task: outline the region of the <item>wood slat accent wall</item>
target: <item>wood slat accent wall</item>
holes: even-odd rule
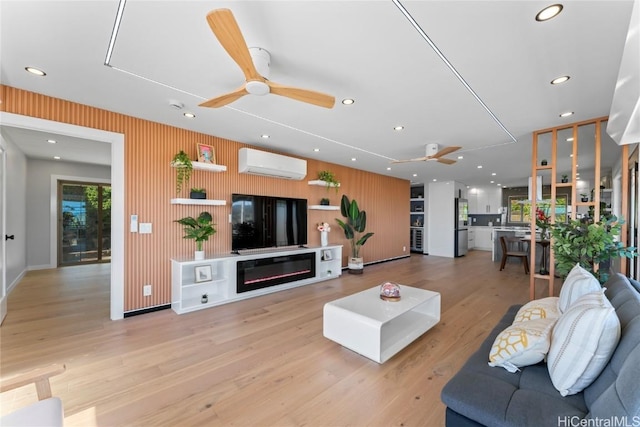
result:
[[[205,209],[212,213],[218,232],[203,246],[208,254],[229,253],[231,249],[231,235],[229,221],[231,193],[262,194],[307,198],[310,205],[319,204],[321,197],[329,197],[332,205],[338,205],[342,194],[355,198],[368,215],[367,231],[376,232],[360,252],[368,263],[408,255],[409,241],[409,203],[410,185],[408,181],[385,176],[307,158],[307,177],[301,182],[238,173],[238,150],[245,144],[120,114],[2,85],[0,89],[0,111],[40,118],[125,134],[125,215],[139,214],[139,222],[153,223],[153,234],[125,233],[125,312],[171,303],[170,258],[192,256],[195,246],[194,241],[182,239],[182,227],[172,221],[187,216],[196,216]],[[195,159],[197,142],[215,147],[217,163],[227,165],[227,172],[219,173],[195,171],[181,196],[186,198],[190,187],[205,187],[209,198],[227,200],[227,206],[193,206],[171,205],[169,200],[175,196],[175,169],[168,166],[174,154],[182,149]],[[332,225],[329,242],[344,244],[343,266],[349,253],[348,244],[334,218],[340,217],[339,211],[322,211],[309,210],[309,245],[320,245],[320,236],[315,227],[317,222],[326,221]],[[332,170],[341,182],[339,191],[308,185],[306,181],[315,179],[319,170]],[[153,296],[142,297],[143,284],[153,284]]]

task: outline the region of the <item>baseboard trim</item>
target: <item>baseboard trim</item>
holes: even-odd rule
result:
[[[145,314],[157,311],[159,311],[171,308],[171,304],[164,304],[166,305],[161,305],[127,312],[124,312],[124,318],[130,317],[138,315]]]

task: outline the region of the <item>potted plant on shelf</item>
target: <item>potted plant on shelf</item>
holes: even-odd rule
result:
[[[594,223],[589,221],[573,220],[567,223],[559,222],[552,224],[550,228],[553,239],[553,247],[557,273],[564,278],[577,263],[592,273],[601,283],[605,283],[609,276],[609,264],[611,259],[621,257],[632,258],[638,255],[635,247],[625,247],[617,239],[621,231],[621,227],[624,222],[622,218],[612,216],[604,221]]]
[[[191,159],[188,156],[183,150],[180,150],[173,158],[171,162],[172,167],[176,168],[176,194],[179,194],[181,192],[183,185],[189,181],[193,168]]]
[[[564,183],[568,183],[568,175],[566,174],[562,174],[561,178],[561,182]]]
[[[582,193],[581,195],[580,193],[581,199],[582,202],[587,202],[589,201],[589,197],[588,194]]]
[[[320,205],[325,206],[329,206],[330,204],[330,200],[327,198],[322,198],[320,202]]]
[[[193,199],[206,199],[206,189],[202,188],[193,187],[190,191],[190,198]]]
[[[212,221],[212,217],[210,213],[205,211],[200,214],[198,218],[188,217],[173,221],[185,226],[183,228],[184,234],[183,238],[188,239],[194,239],[196,243],[195,259],[198,260],[204,259],[203,242],[208,240],[210,236],[214,235],[216,232],[215,225]]]
[[[544,166],[546,166],[548,163],[546,159],[542,159],[541,161],[541,165]]]
[[[340,183],[335,176],[336,175],[332,172],[327,170],[323,170],[318,173],[318,179],[327,183],[326,189],[328,190],[330,187],[334,187],[336,192],[337,193]]]
[[[336,218],[336,220],[344,232],[345,236],[350,242],[351,248],[351,252],[348,263],[349,273],[354,274],[361,274],[363,271],[363,259],[359,255],[360,248],[374,233],[369,232],[363,235],[366,227],[366,211],[360,210],[355,200],[350,201],[346,195],[343,194],[340,207],[342,216],[346,218],[346,222]]]

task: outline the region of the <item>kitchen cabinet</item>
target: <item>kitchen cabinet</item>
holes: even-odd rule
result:
[[[424,237],[425,231],[425,210],[424,187],[422,186],[411,187],[410,204],[410,219],[409,223],[410,229],[410,250],[413,252],[425,253],[425,241]]]
[[[502,204],[502,192],[501,188],[492,186],[484,187],[476,187],[470,190],[468,195],[469,205],[469,212],[472,214],[497,214]]]
[[[492,251],[492,237],[493,227],[480,226],[478,227],[474,227],[475,231],[475,249],[480,250]]]

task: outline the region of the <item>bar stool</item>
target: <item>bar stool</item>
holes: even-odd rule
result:
[[[520,250],[521,238],[510,237],[500,236],[500,242],[502,250],[502,256],[500,270],[501,272],[504,268],[508,257],[520,258],[524,267],[525,274],[529,274],[529,270],[528,253],[524,251]],[[514,250],[510,247],[514,243],[518,245],[518,250]]]

